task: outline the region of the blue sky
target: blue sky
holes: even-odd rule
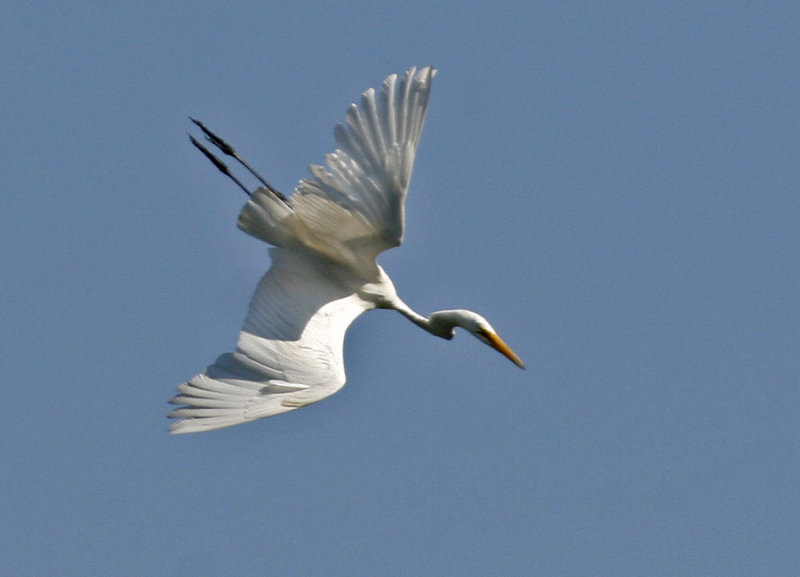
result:
[[[800,56],[797,51],[798,5],[700,2],[327,3],[302,1],[279,3],[9,2],[0,7],[1,98],[0,293],[1,429],[0,558],[8,575],[459,575],[654,575],[788,575],[800,565],[800,260]],[[233,346],[251,294],[268,261],[266,247],[234,228],[244,196],[188,145],[189,115],[197,116],[238,148],[278,188],[288,192],[333,146],[332,128],[360,93],[392,73],[431,63],[439,68],[408,202],[406,244],[380,258],[404,300],[421,312],[465,306],[486,316],[529,366],[525,372],[462,333],[451,343],[433,338],[390,310],[368,313],[352,326],[346,344],[348,385],[329,400],[293,413],[212,433],[169,437],[165,415],[176,386]]]

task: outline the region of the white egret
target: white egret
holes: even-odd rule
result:
[[[344,385],[343,341],[347,328],[363,312],[377,308],[394,309],[435,336],[451,340],[455,327],[462,327],[524,369],[524,363],[500,338],[485,318],[468,310],[446,310],[433,313],[427,318],[413,311],[398,296],[391,280],[375,260],[378,253],[401,244],[404,230],[404,203],[424,122],[434,68],[409,69],[401,79],[394,74],[385,79],[381,92],[366,90],[359,105],[350,105],[345,122],[334,129],[338,150],[326,156],[327,167],[311,165],[312,177],[302,179],[289,200],[270,186],[229,145],[193,118],[209,142],[240,163],[264,184],[251,193],[229,170],[227,166],[191,136],[192,142],[224,173],[234,180],[250,197],[239,216],[238,225],[243,231],[271,245],[271,267],[258,284],[237,343],[236,352],[223,354],[204,371],[181,385],[171,403],[181,405],[172,412],[171,433],[197,432],[225,427],[294,410],[328,397]]]

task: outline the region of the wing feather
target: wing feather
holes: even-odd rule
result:
[[[413,67],[401,78],[393,75],[384,80],[380,94],[371,88],[364,92],[358,105],[352,104],[347,111],[345,122],[336,126],[334,133],[338,148],[325,157],[326,166],[310,165],[311,176],[300,180],[289,206],[281,202],[266,187],[256,190],[240,215],[239,225],[245,232],[276,246],[301,246],[364,273],[376,274],[375,256],[382,251],[401,244],[404,230],[404,205],[425,117],[434,69],[428,66],[418,71]]]
[[[210,430],[289,411],[322,399],[332,394],[344,385],[343,341],[347,328],[361,313],[375,306],[358,296],[347,270],[339,265],[323,261],[311,254],[293,249],[271,248],[273,265],[258,284],[240,335],[236,352],[223,354],[202,373],[179,386],[178,393],[170,402],[179,406],[169,415],[177,420],[170,427],[171,432],[180,433]]]

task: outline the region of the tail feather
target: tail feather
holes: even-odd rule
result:
[[[238,227],[249,235],[275,246],[291,247],[296,244],[295,236],[291,228],[290,222],[294,217],[294,211],[286,202],[278,197],[271,191],[263,186],[252,193],[250,200],[244,206],[239,216]]]

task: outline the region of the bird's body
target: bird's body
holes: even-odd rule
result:
[[[401,80],[393,75],[387,78],[379,95],[371,89],[364,93],[360,105],[351,105],[346,124],[337,125],[335,136],[340,148],[326,157],[327,167],[311,166],[312,178],[302,180],[289,200],[266,183],[251,194],[222,163],[195,140],[191,139],[213,162],[251,195],[238,220],[241,230],[274,246],[270,251],[272,264],[256,289],[234,353],[223,354],[211,366],[182,385],[171,402],[180,406],[169,415],[177,420],[169,427],[173,434],[216,429],[292,410],[328,397],[344,385],[343,340],[348,327],[363,312],[376,308],[396,309],[417,325],[438,336],[450,339],[456,326],[462,326],[521,366],[522,362],[499,338],[484,318],[467,310],[441,311],[427,318],[414,312],[399,298],[389,277],[376,262],[377,254],[402,242],[404,222],[404,203],[425,115],[430,87],[435,71],[429,67],[417,71],[411,68]],[[230,146],[197,122],[212,143],[247,166]]]

